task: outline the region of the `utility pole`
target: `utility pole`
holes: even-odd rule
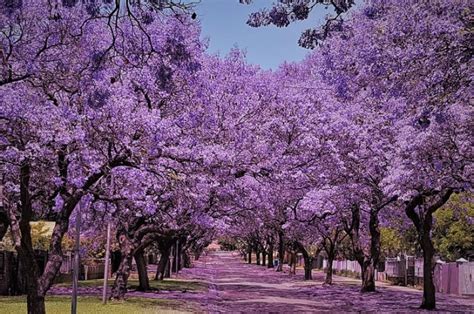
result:
[[[77,297],[78,283],[80,267],[80,233],[81,221],[82,203],[82,199],[78,204],[77,208],[76,219],[76,226],[75,243],[73,273],[72,301],[71,308],[71,314],[77,314]]]
[[[107,291],[108,283],[109,267],[110,253],[111,221],[111,215],[109,214],[107,226],[107,234],[106,247],[105,258],[104,277],[103,288],[102,301],[104,305],[107,303]],[[115,188],[114,190],[114,181],[112,173],[111,175],[111,189],[114,195]],[[105,203],[106,209],[106,213],[108,213],[108,203]]]
[[[109,219],[107,226],[107,238],[106,247],[105,262],[104,275],[103,292],[102,299],[104,306],[107,302],[107,293],[108,281],[109,269],[110,249],[110,240],[111,226],[111,222]]]

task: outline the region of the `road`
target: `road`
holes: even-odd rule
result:
[[[232,313],[243,312],[247,313],[262,312],[284,313],[303,312],[387,312],[407,313],[424,312],[418,309],[421,299],[421,292],[412,288],[384,286],[379,287],[377,292],[363,294],[359,292],[358,282],[344,277],[334,276],[335,284],[331,286],[323,285],[324,274],[320,272],[315,272],[312,281],[304,281],[302,272],[292,276],[287,273],[279,273],[263,266],[249,265],[243,262],[237,253],[217,251],[211,252],[196,262],[193,268],[184,271],[180,276],[187,279],[204,281],[208,283],[209,289],[208,293],[200,296],[183,293],[178,297],[185,302],[189,295],[194,302],[199,301],[204,312],[215,313]],[[474,313],[474,299],[438,294],[438,312]]]

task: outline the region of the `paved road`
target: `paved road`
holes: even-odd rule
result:
[[[423,312],[418,309],[421,299],[421,292],[413,289],[381,286],[376,293],[360,294],[358,286],[355,282],[342,277],[335,276],[335,284],[331,286],[323,286],[324,273],[316,272],[312,281],[303,281],[302,273],[292,276],[286,273],[278,273],[271,269],[261,266],[245,264],[236,253],[218,251],[202,257],[200,261],[196,262],[194,268],[184,271],[181,276],[188,279],[207,281],[209,285],[209,292],[200,296],[183,293],[179,298],[184,301],[189,297],[191,301],[200,303],[203,311],[211,313],[264,312],[292,313],[297,312],[392,312],[403,313]],[[438,308],[440,312],[474,313],[474,299],[449,296],[438,294]]]

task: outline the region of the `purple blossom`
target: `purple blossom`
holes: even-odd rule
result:
[[[307,19],[310,11],[307,5],[303,3],[298,3],[300,4],[295,4],[292,9],[293,13],[295,14],[295,18],[299,20],[302,20]]]
[[[10,15],[16,11],[17,10],[21,8],[23,4],[23,0],[1,0],[0,3],[1,8],[4,13],[8,15]]]
[[[107,102],[110,96],[110,92],[106,90],[101,90],[97,89],[90,95],[87,101],[87,105],[92,108],[95,109],[99,109],[106,105]]]
[[[75,6],[77,4],[78,0],[62,0],[62,3],[64,7],[71,8]]]
[[[271,9],[269,13],[269,16],[271,20],[271,23],[278,27],[284,27],[288,26],[290,22],[288,16],[288,14],[285,8],[281,6],[276,6]]]
[[[156,73],[156,77],[158,85],[164,90],[168,90],[173,87],[172,86],[172,82],[173,72],[171,68],[165,65],[161,65]]]
[[[153,15],[147,12],[148,13],[143,14],[142,19],[143,23],[147,25],[152,24],[154,20]]]
[[[379,13],[379,9],[377,7],[373,6],[368,6],[363,9],[363,14],[370,19],[373,19],[378,17]]]

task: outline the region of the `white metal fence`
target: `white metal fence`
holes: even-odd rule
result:
[[[458,263],[454,262],[455,263],[436,264],[434,272],[434,281],[437,292],[460,295],[474,295],[474,262],[470,262]],[[377,280],[389,280],[398,284],[421,284],[423,279],[423,259],[415,259],[411,257],[400,259],[387,259],[385,263],[385,270],[382,272],[376,272],[375,276]],[[349,271],[360,275],[361,271],[360,265],[356,261],[344,260],[333,261],[333,270],[342,273]],[[327,260],[323,260],[323,268],[327,268]]]

